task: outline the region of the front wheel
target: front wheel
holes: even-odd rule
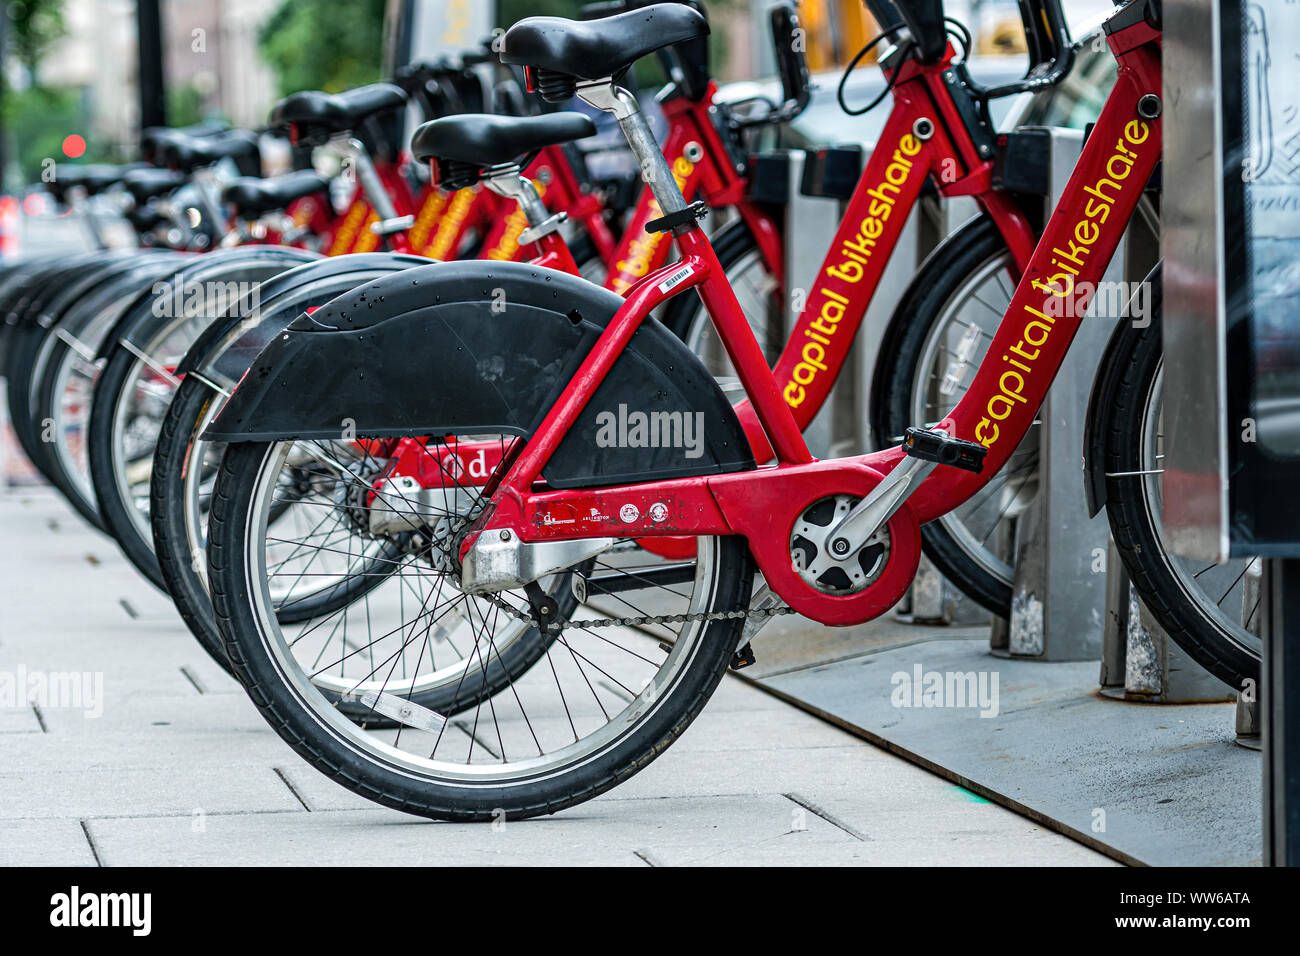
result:
[[[965,394],[991,343],[1018,281],[1011,253],[992,221],[983,216],[954,233],[926,260],[891,319],[877,358],[870,414],[877,447],[897,444],[907,428],[941,421]],[[1038,484],[1038,423],[1034,424],[1001,471],[967,502],[922,527],[924,552],[942,574],[977,603],[1001,617],[1009,617],[1014,569],[1011,562],[1014,522],[1033,499]]]
[[[1246,576],[1259,558],[1239,557],[1222,564],[1184,558],[1170,553],[1164,540],[1162,521],[1164,450],[1163,355],[1160,327],[1161,285],[1158,271],[1151,280],[1153,319],[1142,329],[1126,323],[1114,353],[1123,364],[1115,395],[1099,411],[1105,417],[1095,425],[1105,437],[1106,509],[1115,543],[1134,589],[1171,638],[1203,667],[1237,690],[1260,678],[1262,641],[1253,631],[1260,614],[1259,597],[1246,587]]]
[[[661,584],[607,554],[539,581],[558,606],[560,620],[585,619],[543,638],[531,623],[529,598],[521,590],[474,597],[459,590],[456,559],[458,536],[484,504],[475,493],[439,495],[420,512],[421,532],[403,537],[404,558],[365,601],[300,626],[278,620],[273,590],[284,544],[271,515],[294,443],[246,443],[229,447],[220,465],[210,511],[208,557],[213,604],[234,672],[271,725],[299,754],[339,783],[377,802],[418,815],[453,820],[516,818],[551,812],[599,794],[640,770],[679,736],[708,700],[736,647],[753,577],[747,550],[741,538],[701,538],[690,580]],[[658,636],[610,623],[589,624],[577,601],[574,577],[613,577],[627,608],[652,608],[654,615],[690,615],[684,622],[657,625]],[[352,702],[390,719],[386,729],[370,725],[357,714],[341,712],[340,701]],[[297,541],[298,559],[327,560],[329,553],[309,557],[318,533]],[[351,548],[331,543],[334,558]],[[635,548],[623,560],[643,560]]]

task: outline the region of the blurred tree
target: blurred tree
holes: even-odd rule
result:
[[[212,115],[205,107],[205,96],[201,89],[194,83],[174,84],[167,89],[167,117],[170,125],[179,127],[192,125],[208,119],[226,119],[222,117]]]
[[[0,96],[5,146],[6,168],[11,162],[19,175],[26,179],[39,178],[44,158],[63,155],[60,149],[62,139],[69,131],[86,128],[79,91],[69,89],[49,89],[39,86],[39,65],[49,48],[66,33],[62,12],[63,0],[8,0],[8,48],[27,75],[27,89],[14,91],[9,88],[7,71],[0,71]],[[7,177],[13,169],[0,169],[0,186]]]
[[[37,83],[39,63],[51,45],[63,36],[66,31],[62,12],[63,0],[9,0],[10,32],[10,45],[15,55],[27,72],[31,82]]]
[[[15,172],[21,182],[34,182],[40,179],[46,159],[64,160],[63,141],[70,132],[88,129],[86,112],[81,91],[75,89],[34,86],[24,90],[11,92],[6,98],[4,124],[13,148],[11,160],[16,168]],[[86,156],[102,158],[95,142],[89,142]]]
[[[301,90],[320,89],[335,92],[381,80],[382,34],[385,0],[284,0],[263,25],[259,38],[261,52],[276,75],[280,96]]]

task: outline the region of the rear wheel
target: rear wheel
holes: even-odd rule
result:
[[[154,450],[165,414],[179,382],[172,373],[202,328],[190,319],[181,317],[142,346],[118,343],[112,350],[95,387],[88,429],[90,474],[101,519],[132,564],[161,590],[166,588],[152,545],[152,534],[149,524],[149,493]]]
[[[337,259],[299,267],[283,274],[263,292],[258,326],[241,332],[222,320],[210,327],[182,364],[195,372],[184,377],[173,396],[162,422],[151,468],[149,516],[155,553],[167,589],[190,630],[220,665],[230,669],[212,611],[207,581],[206,534],[210,494],[225,444],[202,441],[202,434],[222,408],[228,392],[218,383],[238,370],[233,367],[207,373],[201,370],[221,367],[228,349],[245,352],[271,330],[284,327],[292,318],[325,302],[389,269],[408,267],[418,261],[413,257],[384,258],[363,257],[354,271],[343,271]],[[285,614],[298,617],[323,612],[327,605],[305,599],[316,589],[300,586]],[[287,511],[287,504],[279,505],[276,516]]]
[[[664,585],[602,555],[541,580],[542,592],[556,602],[560,622],[581,615],[573,580],[603,573],[623,582],[619,598],[626,607],[661,615],[690,615],[688,620],[654,625],[658,636],[612,624],[576,625],[543,637],[533,623],[531,596],[519,590],[474,597],[458,589],[457,537],[483,503],[474,492],[448,493],[443,507],[418,501],[421,541],[405,540],[403,563],[364,601],[300,628],[278,621],[271,586],[278,569],[271,513],[293,443],[232,445],[222,460],[212,501],[209,553],[213,603],[235,673],[270,723],[294,749],[337,782],[379,803],[424,816],[456,820],[515,818],[550,812],[596,795],[640,770],[680,734],[705,704],[735,649],[752,579],[747,549],[739,538],[700,538],[696,563]],[[354,700],[394,724],[378,730],[339,707],[340,699]],[[436,690],[458,694],[440,711],[434,704]],[[515,652],[535,655],[531,668],[508,658]],[[346,634],[352,643],[340,650],[337,638]],[[344,675],[344,656],[357,666]]]
[[[151,474],[149,515],[156,557],[167,590],[187,626],[205,650],[225,669],[231,669],[211,609],[207,583],[206,535],[208,500],[225,445],[219,443],[204,443],[199,438],[221,405],[221,394],[192,374],[181,382],[162,422]]]
[[[116,311],[106,310],[78,334],[57,335],[50,350],[49,359],[35,389],[37,415],[52,426],[52,440],[49,455],[48,475],[76,510],[88,521],[98,526],[100,522],[89,465],[88,426],[94,391],[103,363],[95,357],[95,348],[116,317]]]

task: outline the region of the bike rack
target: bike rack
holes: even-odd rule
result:
[[[1097,313],[1101,296],[1081,328],[1039,414],[1039,464],[1038,486],[1033,499],[1015,522],[1013,553],[1014,578],[1010,621],[994,618],[991,651],[1000,656],[1052,661],[1095,660],[1102,652],[1103,623],[1106,607],[1107,528],[1105,515],[1088,518],[1080,467],[1087,402],[1096,368],[1119,315]],[[1049,216],[1080,154],[1084,140],[1081,130],[1046,128],[1049,156],[1046,210]],[[1127,235],[1105,278],[1109,282],[1124,278],[1121,258],[1128,246]]]
[[[1232,700],[1232,691],[1192,659],[1171,639],[1130,586],[1113,543],[1109,547],[1107,585],[1106,626],[1099,683],[1101,693],[1110,698],[1151,703],[1188,703]],[[1239,711],[1238,726],[1241,734],[1242,717]]]
[[[788,201],[785,206],[785,242],[786,288],[784,326],[779,340],[785,341],[793,329],[803,302],[802,292],[811,289],[821,266],[823,254],[833,235],[835,225],[841,219],[843,203],[837,199],[805,195],[801,190],[806,154],[799,150],[790,150],[784,155],[788,184]],[[833,397],[813,419],[803,434],[810,452],[817,458],[828,458],[833,441],[832,419],[835,403]]]
[[[1107,697],[1153,703],[1183,703],[1231,700],[1233,694],[1224,684],[1197,664],[1169,636],[1132,588],[1113,542],[1108,542],[1105,622],[1100,678],[1100,692]],[[1140,220],[1136,220],[1126,236],[1123,262],[1124,276],[1129,282],[1142,281],[1159,258],[1159,237],[1141,226]]]
[[[1012,619],[1004,622],[966,600],[924,557],[912,588],[895,613],[911,623],[992,624],[990,647],[996,655],[1047,661],[1101,660],[1101,685],[1107,696],[1163,702],[1224,699],[1222,684],[1185,657],[1131,593],[1120,562],[1110,546],[1106,517],[1087,518],[1079,464],[1087,402],[1095,371],[1119,313],[1088,316],[1040,414],[1052,427],[1040,429],[1039,490],[1015,524],[1011,551],[1015,570]],[[895,305],[926,255],[954,228],[978,212],[970,200],[945,201],[929,196],[913,211],[865,318],[846,371],[805,435],[816,457],[862,452],[873,447],[865,404],[877,358],[877,348]],[[792,149],[768,160],[785,163],[787,296],[784,335],[792,328],[802,297],[821,267],[823,250],[842,211],[840,199],[807,194],[802,190],[807,154]],[[1106,281],[1144,279],[1157,254],[1155,238],[1134,227],[1126,236]],[[1083,135],[1078,130],[1048,129],[1050,149],[1048,208],[1055,202],[1082,149]],[[1106,297],[1098,306],[1118,306],[1117,297]]]
[[[1262,726],[1260,708],[1260,687],[1238,690],[1237,697],[1235,725],[1237,743],[1250,749],[1262,750]],[[1256,614],[1253,618],[1247,609],[1255,605],[1262,596],[1264,561],[1256,559],[1248,566],[1245,573],[1242,616],[1248,618],[1240,623],[1255,636],[1262,636],[1262,614]]]

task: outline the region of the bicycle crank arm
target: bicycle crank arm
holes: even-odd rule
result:
[[[952,438],[944,430],[909,428],[903,442],[905,456],[872,491],[854,506],[842,520],[832,527],[823,544],[835,558],[844,559],[855,550],[853,543],[858,542],[860,547],[883,527],[938,464],[946,464],[976,473],[980,472],[987,449],[977,443]]]

